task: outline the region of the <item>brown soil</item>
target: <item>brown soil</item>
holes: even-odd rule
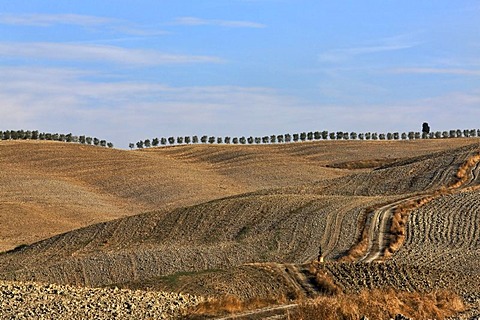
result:
[[[223,296],[229,294],[248,300],[263,297],[287,303],[297,299],[309,299],[323,294],[318,277],[309,270],[309,262],[316,259],[320,247],[327,262],[322,266],[341,291],[348,293],[369,289],[389,289],[425,292],[440,289],[450,289],[466,297],[475,297],[480,290],[478,223],[479,182],[478,145],[475,138],[413,141],[334,141],[264,146],[184,146],[132,151],[112,150],[86,146],[41,142],[0,142],[0,183],[0,221],[4,227],[0,232],[1,245],[10,251],[0,254],[0,279],[29,280],[85,286],[120,286],[125,288],[186,292],[202,296]],[[364,262],[338,262],[346,257]],[[30,242],[58,234],[35,244]]]

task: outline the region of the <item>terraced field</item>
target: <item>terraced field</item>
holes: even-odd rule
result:
[[[0,254],[0,279],[100,287],[118,286],[133,289],[184,292],[200,296],[220,296],[230,294],[246,299],[267,296],[290,303],[292,299],[306,299],[321,295],[324,289],[318,284],[310,262],[319,258],[319,249],[326,262],[321,266],[344,292],[356,292],[365,288],[388,288],[419,292],[446,288],[468,297],[480,295],[479,253],[480,149],[473,139],[448,139],[443,141],[329,141],[313,143],[260,146],[190,146],[143,150],[133,152],[72,145],[33,142],[0,143],[1,160],[0,219],[6,223],[0,234],[4,248],[10,248],[20,240],[46,239]]]

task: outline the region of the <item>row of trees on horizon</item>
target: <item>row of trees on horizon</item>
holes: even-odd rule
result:
[[[139,148],[137,149],[170,145],[201,144],[267,144],[299,142],[318,140],[401,140],[432,139],[471,137],[480,137],[480,129],[472,129],[429,132],[429,128],[420,132],[407,132],[380,133],[373,132],[362,133],[337,131],[337,132],[320,131],[289,134],[274,135],[259,137],[218,137],[205,135],[200,137],[196,136],[154,138],[129,144],[130,149]]]
[[[37,130],[30,131],[30,130],[9,130],[5,131],[0,131],[0,140],[42,140],[53,141],[68,142],[85,144],[98,146],[105,147],[113,148],[114,144],[105,140],[101,140],[95,137],[83,136],[76,136],[70,133],[66,134],[56,133],[50,133],[40,132]]]

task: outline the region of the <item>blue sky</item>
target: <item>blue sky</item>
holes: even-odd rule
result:
[[[116,146],[126,148],[128,143],[147,138],[182,135],[255,136],[317,130],[369,132],[420,131],[422,121],[428,121],[433,130],[480,128],[480,2],[467,0],[411,1],[390,0],[340,1],[262,0],[150,1],[98,0],[94,1],[0,0],[0,129],[37,129],[48,132],[70,132],[95,136],[114,142]]]

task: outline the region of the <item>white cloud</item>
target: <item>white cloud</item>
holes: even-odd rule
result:
[[[313,130],[376,131],[413,131],[424,121],[428,121],[435,130],[446,130],[452,128],[476,127],[480,112],[480,88],[476,91],[446,93],[440,96],[394,103],[385,102],[373,104],[358,103],[346,104],[320,104],[307,103],[296,97],[288,96],[271,88],[231,86],[204,86],[176,87],[161,83],[136,81],[132,82],[91,80],[92,73],[73,69],[32,68],[26,67],[0,67],[0,129],[38,129],[44,131],[69,132],[91,135],[113,141],[116,146],[126,148],[129,143],[142,139],[165,136],[194,135],[240,136],[290,133]]]
[[[33,14],[0,14],[0,24],[23,26],[35,26],[46,27],[59,24],[70,25],[76,25],[86,27],[105,25],[117,22],[117,20],[109,18],[95,16],[72,14],[39,14],[35,13]]]
[[[104,31],[129,35],[140,36],[155,36],[168,34],[168,32],[157,28],[145,27],[136,25],[124,20],[98,16],[71,14],[42,14],[38,13],[26,14],[9,14],[5,13],[0,15],[0,24],[17,26],[40,27],[52,27],[60,25],[65,25],[76,26],[84,28],[92,28],[96,30],[100,28]]]
[[[318,55],[319,62],[335,63],[344,61],[360,55],[364,55],[385,52],[389,52],[409,49],[417,46],[421,43],[410,40],[411,35],[400,35],[381,39],[371,44],[353,47],[334,49],[328,50]]]
[[[182,17],[175,19],[174,24],[178,25],[193,26],[215,26],[237,28],[262,28],[266,27],[265,25],[260,23],[248,21],[241,21],[223,20],[207,19],[203,19],[195,17]]]
[[[28,42],[24,43],[16,42],[0,42],[0,55],[5,57],[62,60],[98,61],[130,65],[153,65],[174,64],[197,63],[217,63],[222,62],[221,58],[210,56],[181,55],[164,53],[152,50],[130,49],[114,46],[83,44],[55,43],[45,42]]]
[[[390,70],[390,72],[398,74],[427,74],[448,75],[452,75],[475,76],[480,76],[480,70],[471,69],[449,68],[428,68],[417,67],[413,68],[398,68]]]

